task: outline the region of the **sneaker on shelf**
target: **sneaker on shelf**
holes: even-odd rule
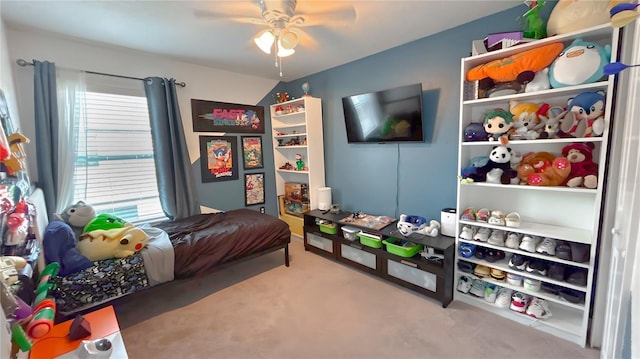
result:
[[[532,299],[529,305],[526,310],[526,314],[537,319],[548,319],[553,315],[549,309],[547,302],[543,299],[537,297]]]
[[[525,270],[530,260],[526,257],[518,254],[512,254],[509,261],[509,267],[516,270],[523,271]]]
[[[525,312],[530,301],[531,300],[531,296],[520,292],[515,292],[512,296],[512,300],[509,308],[514,311],[521,313]]]
[[[467,273],[473,273],[475,265],[475,264],[465,261],[461,261],[460,259],[457,263],[457,266],[459,270]]]
[[[505,242],[505,247],[513,249],[518,249],[519,246],[521,241],[521,234],[514,232],[509,232],[509,233]]]
[[[572,260],[572,256],[571,247],[569,243],[565,241],[557,241],[556,247],[555,250],[556,254],[555,255],[557,258],[571,261]]]
[[[469,294],[471,294],[477,297],[484,298],[485,290],[486,283],[483,280],[479,279],[474,279]]]
[[[502,230],[493,230],[490,237],[488,239],[487,243],[493,245],[500,246],[504,246],[505,242],[506,232]]]
[[[536,279],[529,278],[525,278],[523,282],[523,287],[528,290],[536,292],[540,291],[541,287],[541,281]]]
[[[536,248],[538,244],[540,241],[540,237],[535,236],[525,235],[522,239],[522,240],[519,246],[519,249],[533,253],[536,252]]]
[[[549,266],[545,261],[537,259],[532,259],[527,265],[525,269],[527,272],[543,276],[547,276],[547,271]]]
[[[473,257],[476,250],[476,246],[475,244],[467,243],[460,243],[458,246],[458,252],[462,258],[468,258]]]
[[[484,278],[489,277],[490,275],[490,271],[489,267],[486,266],[481,264],[477,264],[474,269],[474,274],[479,277]]]
[[[487,248],[480,246],[478,246],[475,251],[474,256],[479,259],[485,259],[487,250]]]
[[[505,226],[506,224],[505,220],[505,216],[503,212],[498,210],[493,210],[495,211],[492,211],[490,216],[488,219],[488,224]]]
[[[490,274],[491,278],[492,278],[499,281],[504,281],[506,276],[506,274],[503,270],[495,268],[491,268],[490,270]]]
[[[571,242],[570,245],[571,249],[572,261],[580,263],[588,262],[590,258],[590,254],[589,252],[590,248],[588,244]]]
[[[537,253],[543,254],[551,256],[554,256],[556,252],[556,240],[551,238],[545,238],[537,245],[536,250]]]
[[[491,233],[491,229],[482,227],[478,230],[473,237],[474,240],[477,240],[483,242],[487,242],[488,239]]]
[[[496,299],[497,295],[497,291],[498,291],[500,287],[492,283],[487,283],[485,286],[485,293],[484,297],[485,301],[489,302],[490,303],[494,303]]]
[[[505,253],[504,251],[490,248],[487,248],[485,252],[485,260],[491,263],[495,263],[493,262],[499,261],[505,258]]]
[[[567,271],[565,279],[566,282],[574,285],[583,286],[587,286],[587,269],[581,268],[572,268]]]
[[[495,305],[501,308],[508,308],[510,305],[512,299],[513,291],[512,289],[501,287],[498,291],[495,302]]]
[[[562,289],[562,287],[558,285],[546,282],[542,282],[541,286],[541,290],[547,293],[555,295],[558,295]]]
[[[513,286],[522,286],[523,281],[523,277],[520,275],[513,273],[508,273],[507,276],[507,283]]]
[[[457,290],[463,293],[469,293],[470,290],[472,285],[473,280],[470,276],[463,275],[459,277],[458,281]]]
[[[461,229],[460,237],[461,239],[472,240],[474,236],[476,231],[475,227],[467,226],[463,226],[462,231]]]
[[[560,297],[565,300],[571,303],[577,304],[584,303],[585,299],[585,293],[580,291],[569,288],[562,288],[559,292]]]
[[[548,269],[547,276],[552,279],[558,281],[564,281],[565,276],[565,272],[566,266],[560,263],[550,263]]]

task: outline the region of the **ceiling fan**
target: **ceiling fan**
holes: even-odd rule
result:
[[[259,31],[253,40],[258,48],[267,54],[275,53],[275,66],[280,68],[280,76],[282,76],[281,58],[295,54],[295,48],[302,42],[312,40],[308,34],[301,28],[306,27],[348,24],[354,21],[356,17],[355,9],[353,5],[335,1],[300,1],[300,9],[297,0],[260,0],[251,2],[250,6],[260,5],[261,17],[238,16],[233,14],[227,14],[205,10],[196,10],[195,15],[201,17],[220,18],[236,22],[267,26],[267,28]],[[240,11],[247,13],[255,11],[254,9],[246,8]],[[235,6],[249,5],[246,1],[241,4],[234,1]]]

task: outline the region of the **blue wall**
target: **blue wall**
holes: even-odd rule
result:
[[[332,188],[333,201],[348,211],[362,211],[366,213],[396,217],[403,213],[439,220],[441,208],[456,206],[457,161],[461,58],[469,56],[472,41],[484,38],[487,34],[506,31],[519,31],[521,27],[516,20],[527,8],[523,5],[374,55],[279,86],[278,91],[284,89],[294,97],[302,96],[301,83],[310,83],[310,94],[323,100],[323,119],[326,185]],[[384,89],[422,82],[426,142],[422,143],[380,144],[347,144],[341,98],[350,95]],[[274,186],[274,173],[272,168],[267,171],[267,212],[277,215],[277,202]],[[272,103],[274,90],[259,103],[267,108]],[[271,146],[271,140],[265,135],[265,146]],[[549,13],[553,6],[547,6],[545,13]]]

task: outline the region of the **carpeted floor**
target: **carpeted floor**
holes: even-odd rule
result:
[[[462,303],[453,301],[446,310],[436,301],[352,268],[305,251],[300,239],[294,238],[291,245],[291,267],[283,266],[283,252],[279,251],[199,278],[172,282],[135,294],[115,306],[128,354],[130,359],[163,358],[491,358],[599,358],[600,351],[588,349]]]

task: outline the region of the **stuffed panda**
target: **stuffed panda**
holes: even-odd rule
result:
[[[509,184],[513,178],[517,177],[517,171],[512,168],[511,163],[512,149],[504,145],[500,145],[498,146],[494,146],[489,155],[489,160],[485,166],[478,168],[476,172],[469,177],[475,182],[487,182],[487,174],[491,179],[491,175],[499,173],[499,181],[496,181],[503,184]]]

